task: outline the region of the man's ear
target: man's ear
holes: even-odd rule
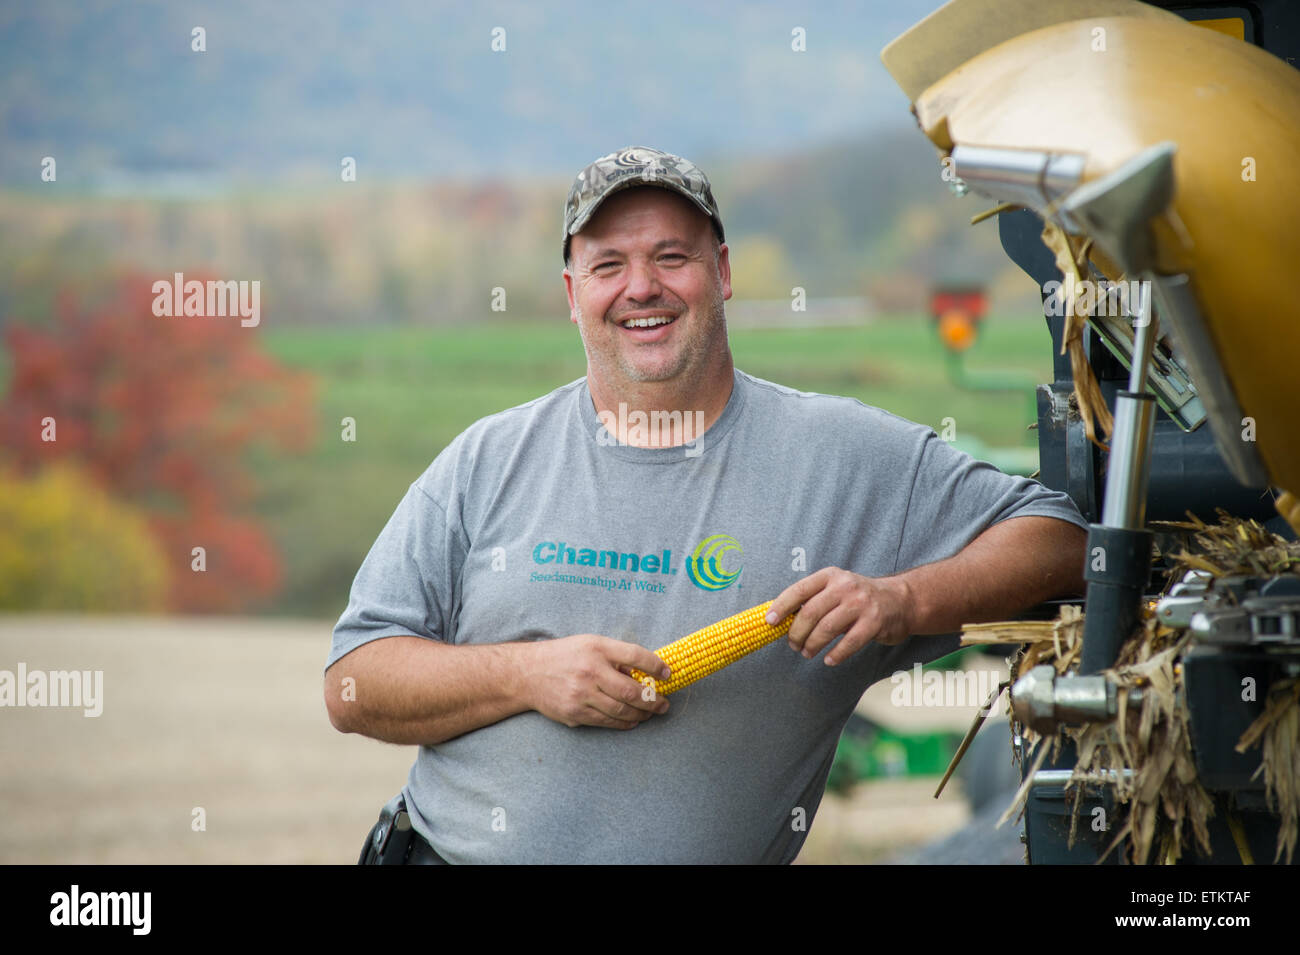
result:
[[[570,318],[571,322],[577,324],[578,319],[573,282],[573,277],[567,264],[562,274],[570,307]]]
[[[732,297],[731,280],[731,272],[729,258],[729,246],[722,242],[719,246],[718,259],[718,266],[724,302]]]

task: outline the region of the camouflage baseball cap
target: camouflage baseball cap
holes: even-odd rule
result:
[[[651,147],[631,146],[597,159],[578,173],[566,199],[564,215],[563,251],[566,261],[568,257],[570,237],[585,227],[603,201],[617,191],[638,186],[655,186],[673,190],[689,199],[703,212],[710,217],[720,242],[725,241],[723,227],[708,179],[700,169],[688,160]]]

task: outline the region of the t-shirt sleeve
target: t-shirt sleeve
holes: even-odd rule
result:
[[[458,603],[458,585],[466,553],[463,535],[455,519],[416,482],[411,485],[374,543],[353,581],[347,607],[336,625],[326,668],[355,648],[373,640],[394,635],[411,635],[453,643]]]
[[[1037,516],[1057,518],[1087,529],[1088,524],[1068,494],[1046,488],[1040,482],[1024,477],[1010,475],[951,446],[930,429],[923,440],[899,544],[894,573],[954,556],[991,525],[1011,518]]]

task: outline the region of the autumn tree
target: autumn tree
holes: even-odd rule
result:
[[[123,278],[92,306],[69,290],[58,296],[51,322],[43,327],[9,321],[4,336],[12,363],[8,389],[0,405],[0,442],[9,465],[24,474],[69,458],[109,493],[146,514],[167,558],[170,579],[168,604],[173,610],[232,611],[252,608],[278,590],[283,572],[274,544],[249,510],[256,491],[250,463],[253,453],[304,452],[314,440],[314,379],[280,365],[260,348],[259,328],[243,327],[237,317],[155,317],[151,278],[134,275]]]

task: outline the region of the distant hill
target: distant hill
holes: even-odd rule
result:
[[[881,47],[940,4],[940,0],[721,3],[657,0],[654,4],[385,2],[355,3],[348,0],[131,0],[43,0],[0,7],[0,186],[31,188],[42,156],[55,156],[63,185],[119,193],[220,190],[233,180],[249,184],[337,181],[341,156],[356,157],[362,178],[569,175],[585,161],[623,145],[651,142],[686,155],[762,155],[908,123],[907,101],[878,62]],[[191,50],[194,29],[203,29],[205,52]],[[791,49],[801,29],[802,53]]]
[[[939,177],[938,154],[915,127],[834,143],[781,157],[720,165],[718,198],[728,212],[727,227],[734,231],[738,252],[757,239],[779,243],[788,266],[787,283],[831,290],[827,294],[867,294],[888,308],[917,308],[929,280],[985,280],[999,276],[1009,263],[997,240],[996,222],[972,228],[968,218],[982,207],[978,198],[956,199]],[[776,269],[767,272],[788,296],[789,284],[775,281]]]

